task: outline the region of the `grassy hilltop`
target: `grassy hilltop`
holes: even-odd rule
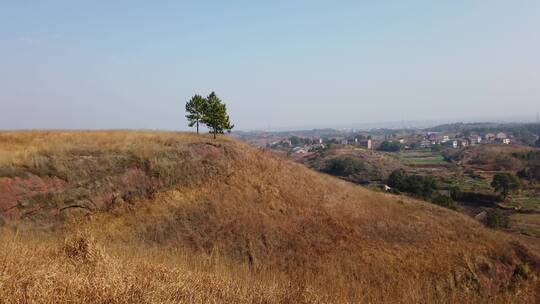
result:
[[[213,140],[211,136],[166,132],[95,131],[89,132],[0,132],[0,261],[0,303],[38,302],[43,303],[81,302],[94,303],[199,303],[218,302],[241,303],[341,303],[349,302],[383,303],[536,303],[540,297],[540,257],[515,237],[488,229],[465,215],[414,199],[375,192],[309,169],[226,137]]]

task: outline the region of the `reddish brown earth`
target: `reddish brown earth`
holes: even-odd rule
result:
[[[163,142],[164,147],[149,158],[120,150],[106,150],[102,151],[90,148],[75,148],[56,153],[40,155],[38,164],[27,164],[23,166],[0,166],[0,222],[9,222],[23,218],[44,223],[56,222],[72,215],[86,215],[99,210],[107,210],[119,204],[129,203],[136,199],[147,198],[159,191],[166,190],[171,185],[197,183],[211,177],[227,166],[226,162],[217,160],[234,157],[234,152],[221,144],[195,142],[183,144],[172,142]],[[2,176],[3,171],[11,174]]]
[[[66,182],[56,177],[47,177],[41,178],[34,175],[28,175],[28,177],[0,178],[0,216],[3,216],[7,220],[17,219],[21,217],[21,210],[18,208],[19,204],[24,204],[24,201],[37,195],[43,195],[60,191],[66,188]]]

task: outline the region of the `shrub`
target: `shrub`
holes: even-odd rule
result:
[[[357,158],[352,157],[348,156],[341,156],[330,159],[327,163],[323,171],[333,175],[342,176],[347,176],[352,175],[366,168],[363,162]]]
[[[435,189],[437,189],[436,183],[433,177],[428,176],[412,175],[408,175],[403,169],[399,169],[392,172],[388,179],[388,185],[400,191],[406,192],[425,199],[430,199]]]
[[[106,258],[101,247],[97,243],[94,237],[86,231],[77,231],[66,236],[64,240],[64,243],[61,249],[65,257],[67,257],[69,261],[77,265],[85,264],[94,266],[101,262]]]
[[[443,149],[442,145],[438,144],[433,145],[431,147],[431,151],[434,152],[441,152]]]
[[[513,155],[514,157],[527,162],[526,166],[521,170],[517,174],[518,177],[530,180],[540,181],[540,151],[530,151],[527,153],[516,153]]]
[[[383,141],[378,148],[378,150],[383,151],[391,152],[395,152],[400,151],[401,147],[401,146],[399,142]]]
[[[509,221],[507,217],[499,210],[495,209],[497,210],[487,211],[486,225],[491,228],[496,229],[510,228],[509,227]]]
[[[530,180],[535,180],[540,181],[540,164],[537,164],[532,166],[523,169],[516,173],[518,177]]]
[[[495,191],[500,192],[505,199],[511,191],[519,189],[520,185],[519,181],[516,176],[509,173],[498,173],[494,175],[491,185],[495,190]]]
[[[512,274],[516,277],[520,277],[525,279],[529,277],[531,273],[531,270],[528,264],[524,263],[526,264],[521,264],[517,265],[514,271],[514,274]]]
[[[406,186],[406,182],[407,176],[406,172],[402,169],[398,169],[398,170],[393,171],[390,175],[387,182],[390,187],[400,190],[405,188]]]
[[[447,149],[441,152],[442,157],[443,155],[444,160],[448,162],[459,161],[463,159],[464,158],[464,154],[462,150],[459,150],[457,151],[453,149]]]
[[[454,200],[450,197],[445,195],[438,194],[433,196],[432,201],[435,204],[454,210],[456,209],[456,204]]]
[[[481,206],[492,206],[497,203],[502,201],[502,196],[495,194],[463,191],[461,191],[458,187],[450,189],[450,195],[453,200],[463,202],[469,203]]]

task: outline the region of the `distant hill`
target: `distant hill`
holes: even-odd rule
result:
[[[540,271],[540,257],[516,237],[490,230],[465,215],[411,198],[376,192],[312,170],[225,136],[213,141],[209,136],[180,133],[112,131],[90,132],[43,132],[0,132],[0,214],[4,223],[0,233],[0,299],[8,303],[32,301],[39,302],[136,303],[175,302],[198,303],[218,302],[239,303],[337,303],[356,302],[379,303],[494,303],[534,303],[540,300],[540,288],[536,278]]]
[[[440,132],[463,132],[467,131],[488,132],[510,131],[514,132],[518,132],[524,130],[528,131],[535,134],[540,134],[540,124],[528,123],[504,123],[482,122],[476,123],[457,123],[445,124],[432,127],[424,129],[425,131]]]
[[[446,150],[444,154],[447,158],[457,162],[468,168],[480,169],[488,171],[494,171],[503,170],[515,172],[524,168],[526,161],[516,156],[525,155],[529,152],[534,151],[538,151],[538,148],[515,145],[483,144],[485,145],[470,146],[463,149],[455,150]]]

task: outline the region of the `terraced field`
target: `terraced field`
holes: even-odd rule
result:
[[[398,154],[398,157],[404,164],[413,166],[418,165],[430,165],[437,166],[439,165],[444,166],[448,164],[440,153],[433,152],[429,151],[403,151]]]

